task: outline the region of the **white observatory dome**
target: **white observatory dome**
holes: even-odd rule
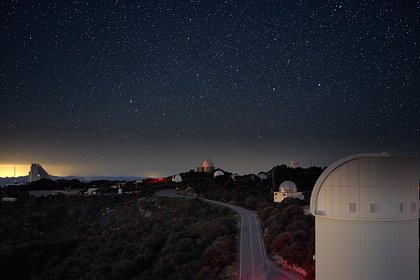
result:
[[[179,175],[174,175],[172,178],[172,182],[173,182],[177,183],[182,182],[182,177],[178,174]]]
[[[290,164],[292,168],[296,168],[300,167],[300,164],[298,160],[291,160]]]
[[[267,173],[261,172],[258,174],[258,176],[260,179],[261,180],[267,180],[268,178],[266,174]]]
[[[223,176],[225,174],[220,170],[216,171],[214,174],[214,178],[219,176]]]
[[[297,188],[296,184],[291,181],[284,181],[279,187],[279,192],[297,192]]]
[[[203,161],[202,167],[206,168],[210,167],[214,167],[214,164],[212,160],[211,159],[207,159]]]

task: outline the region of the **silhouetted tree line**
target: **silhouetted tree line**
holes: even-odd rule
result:
[[[80,189],[87,188],[91,185],[92,185],[96,184],[94,182],[86,183],[80,182],[80,180],[76,179],[68,180],[62,179],[54,180],[56,181],[45,179],[44,178],[33,182],[30,182],[25,185],[21,186],[16,186],[16,188],[18,188],[26,190],[53,190],[76,189]]]
[[[227,267],[234,261],[236,247],[237,229],[235,216],[230,210],[205,204],[198,199],[188,200],[171,199],[138,194],[117,196],[69,197],[56,196],[36,198],[29,198],[25,201],[0,204],[0,279],[155,279],[222,279],[228,271]]]

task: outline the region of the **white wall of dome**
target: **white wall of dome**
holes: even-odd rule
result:
[[[178,183],[182,182],[182,178],[181,175],[177,174],[178,175],[174,175],[172,178],[172,182]]]
[[[216,170],[218,171],[215,171],[213,175],[214,177],[215,178],[219,176],[224,176],[224,172],[220,170]]]
[[[374,280],[385,279],[419,279],[419,196],[417,163],[415,157],[392,156],[384,154],[360,154],[344,158],[334,163],[323,172],[316,183],[312,193],[310,206],[311,212],[315,217],[316,229],[315,240],[316,279],[370,279]]]

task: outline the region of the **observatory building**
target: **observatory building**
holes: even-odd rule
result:
[[[29,172],[28,182],[32,182],[42,179],[54,180],[51,177],[40,164],[35,163],[31,163],[31,168]]]
[[[300,166],[300,164],[298,160],[291,160],[290,165],[292,168],[299,168]]]
[[[221,176],[224,176],[225,175],[223,171],[219,170],[218,169],[215,173],[214,171],[213,177],[214,175],[214,178]]]
[[[171,180],[173,181],[171,182],[178,183],[182,182],[182,178],[181,175],[177,174],[178,175],[174,175]]]
[[[267,174],[263,172],[259,172],[258,175],[258,176],[260,179],[261,180],[267,180],[268,179]]]
[[[325,170],[318,179],[313,190],[310,203],[310,211],[315,217],[315,247],[316,279],[323,280],[348,279],[373,280],[410,279],[414,280],[419,279],[419,207],[418,175],[416,157],[392,156],[384,154],[359,154],[344,158],[334,163]]]
[[[213,173],[215,169],[213,162],[211,159],[207,159],[203,162],[202,166],[197,167],[197,172],[200,172]]]
[[[302,193],[303,192],[299,192],[298,193],[296,184],[290,181],[284,181],[279,187],[279,192],[274,192],[274,202],[282,202],[284,199],[289,197],[293,198],[297,198],[301,200],[305,199]]]

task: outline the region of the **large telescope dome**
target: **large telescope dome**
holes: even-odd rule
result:
[[[207,159],[205,160],[204,160],[202,165],[204,168],[209,167],[214,167],[214,163],[213,162],[211,159]]]

